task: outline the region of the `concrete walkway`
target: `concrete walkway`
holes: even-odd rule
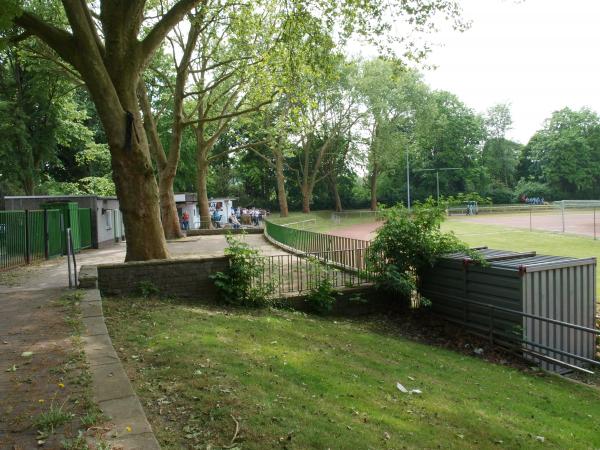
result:
[[[35,386],[49,386],[53,361],[57,366],[61,364],[60,356],[67,353],[67,344],[70,339],[70,329],[58,327],[64,322],[64,317],[50,308],[54,301],[67,291],[68,282],[66,258],[59,258],[6,271],[0,273],[0,399],[4,400],[15,397],[13,403],[1,402],[8,410],[0,409],[0,448],[29,448],[35,441],[35,432],[26,419],[22,430],[8,419],[17,410],[28,418],[35,413],[36,402],[44,396]],[[105,412],[113,418],[114,429],[108,439],[121,445],[125,449],[153,449],[158,447],[142,408],[130,385],[111,344],[102,315],[101,301],[96,291],[90,291],[81,305],[84,319],[85,330],[82,337],[87,357],[94,380],[94,398]],[[167,243],[173,258],[222,255],[226,246],[225,235],[191,237]],[[120,243],[104,249],[84,251],[77,255],[78,268],[82,266],[125,261],[125,243]],[[23,362],[19,360],[21,352],[43,348],[47,361],[34,361],[26,367],[35,383],[17,383],[25,372],[18,373],[19,378],[4,369]],[[282,250],[268,243],[262,235],[242,235],[242,239],[265,255],[284,254]]]

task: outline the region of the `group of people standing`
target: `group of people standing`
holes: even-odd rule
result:
[[[228,218],[228,222],[234,229],[238,229],[243,225],[248,225],[259,226],[261,222],[267,213],[265,210],[258,209],[254,207],[252,208],[243,208],[239,207],[232,210]],[[222,228],[221,222],[223,215],[223,208],[215,208],[211,214],[211,220],[215,228]]]

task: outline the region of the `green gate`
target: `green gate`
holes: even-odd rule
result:
[[[91,208],[79,208],[78,215],[79,213],[79,232],[81,249],[91,248],[92,244],[91,218]]]
[[[66,232],[67,228],[71,228],[72,239],[73,243],[73,252],[79,252],[81,248],[81,242],[78,204],[75,202],[51,202],[40,205],[44,209],[55,209],[59,210],[61,217],[60,227],[61,229],[61,244],[62,254],[66,254],[67,252]]]

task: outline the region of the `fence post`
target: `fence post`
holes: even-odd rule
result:
[[[44,255],[46,260],[49,259],[49,239],[48,210],[44,208],[43,212],[43,216],[44,236]]]
[[[73,238],[72,233],[70,228],[69,231],[69,245],[71,250],[73,261],[73,274],[74,286],[72,286],[76,289],[78,285],[77,265],[76,260],[73,243]]]
[[[66,245],[66,249],[68,268],[68,278],[69,288],[73,287],[72,286],[71,271],[71,264],[70,255],[71,251],[70,242],[70,228],[66,228],[65,233]]]
[[[30,238],[29,227],[29,210],[25,210],[24,212],[25,222],[25,260],[26,264],[30,264],[30,241],[29,236]]]

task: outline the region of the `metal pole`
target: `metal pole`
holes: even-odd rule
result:
[[[531,205],[530,204],[529,213],[529,217],[530,215],[529,219],[531,220],[529,220],[530,226],[530,233],[532,230],[532,209],[533,209]]]
[[[410,191],[410,180],[409,173],[410,169],[409,166],[409,162],[408,147],[406,150],[406,167],[407,187],[407,204],[409,212],[411,210]]]
[[[49,259],[49,234],[48,213],[48,209],[44,209],[44,215],[43,213],[44,223],[44,250],[45,260]]]
[[[596,240],[596,209],[594,206],[593,213],[593,226],[594,240]]]
[[[70,228],[65,229],[66,235],[66,243],[68,270],[68,276],[69,288],[72,288],[71,267],[70,252],[71,254],[70,237]]]
[[[74,250],[73,241],[73,237],[71,232],[69,232],[70,246],[72,255],[73,263],[73,272],[74,288],[77,288],[78,284],[77,267],[76,259]]]
[[[26,264],[30,264],[30,240],[29,219],[29,211],[25,209],[24,213],[25,223],[25,260]]]
[[[565,224],[564,207],[564,199],[562,202],[562,206],[561,210],[562,214],[562,231],[564,234],[565,230]]]
[[[437,199],[437,203],[439,206],[440,196],[439,177],[439,171],[436,170],[436,185]]]

